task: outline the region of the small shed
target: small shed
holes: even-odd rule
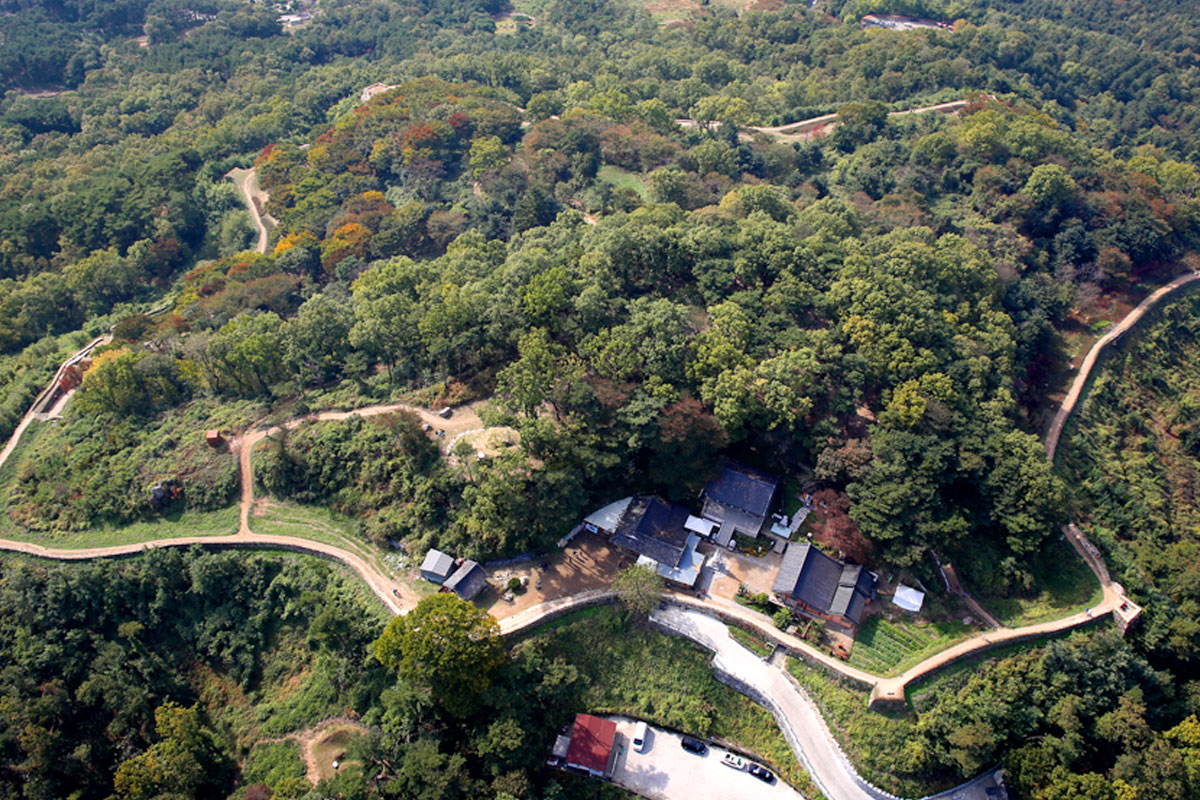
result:
[[[421,577],[437,584],[443,584],[454,570],[454,558],[436,549],[429,549],[420,569]]]
[[[923,605],[924,593],[920,591],[902,584],[898,584],[894,595],[891,601],[896,605],[905,610],[914,613],[919,612]]]
[[[483,567],[473,560],[466,560],[443,584],[443,590],[454,592],[463,600],[470,601],[477,597],[487,583],[487,574]]]
[[[206,443],[211,447],[216,448],[221,446],[224,442],[220,429],[208,429],[205,435]]]

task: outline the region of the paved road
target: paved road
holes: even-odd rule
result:
[[[712,745],[704,756],[698,756],[685,750],[680,746],[681,734],[650,726],[646,750],[641,753],[634,752],[630,744],[636,722],[620,717],[609,717],[617,722],[618,733],[623,737],[625,752],[617,758],[612,781],[621,786],[653,800],[803,800],[802,795],[782,780],[767,785],[744,770],[737,771],[720,763],[727,749]]]
[[[1146,312],[1161,300],[1183,287],[1200,279],[1200,272],[1190,272],[1180,276],[1152,293],[1094,344],[1087,354],[1072,384],[1068,393],[1056,415],[1045,438],[1044,445],[1048,457],[1053,463],[1060,436],[1067,420],[1078,402],[1092,370],[1102,350],[1139,322]]]

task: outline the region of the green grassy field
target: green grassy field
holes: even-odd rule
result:
[[[303,505],[284,500],[271,499],[262,510],[261,516],[257,512],[250,518],[250,528],[258,534],[291,536],[329,544],[356,554],[386,574],[399,578],[403,577],[383,559],[384,552],[355,533],[352,520],[320,507]]]
[[[904,797],[920,797],[948,786],[922,783],[900,774],[896,767],[896,754],[903,752],[911,739],[917,717],[908,711],[892,714],[879,713],[868,709],[868,693],[837,681],[824,671],[806,666],[802,661],[790,657],[787,664],[788,670],[815,701],[834,735],[862,776],[881,788]]]
[[[11,525],[4,516],[5,524],[0,533],[3,538],[33,543],[53,548],[78,549],[133,544],[155,540],[199,536],[218,536],[236,533],[238,526],[238,506],[230,506],[223,509],[208,512],[182,511],[170,513],[159,519],[112,527],[103,526],[84,531],[50,534],[26,531]]]
[[[649,201],[649,191],[640,175],[612,165],[606,165],[599,169],[597,176],[599,180],[609,184],[617,189],[629,188],[637,192],[643,201]]]
[[[880,615],[871,615],[860,625],[849,660],[850,665],[881,676],[894,675],[970,635],[973,630],[956,621],[948,620],[919,625],[913,620],[900,618],[890,621]]]

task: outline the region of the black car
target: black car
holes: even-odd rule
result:
[[[775,780],[773,773],[760,765],[752,763],[749,767],[748,770],[750,774],[768,784],[773,784]]]
[[[698,755],[704,755],[707,751],[707,745],[703,742],[691,737],[683,736],[681,742],[681,748]]]

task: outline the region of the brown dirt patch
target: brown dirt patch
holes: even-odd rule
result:
[[[322,731],[316,732],[310,737],[301,739],[301,749],[306,765],[308,779],[315,785],[318,781],[328,779],[346,766],[342,760],[353,739],[365,733],[365,728],[358,722],[331,722]],[[332,766],[336,759],[339,763],[336,769]]]
[[[489,593],[485,599],[486,609],[497,618],[507,617],[544,602],[570,596],[586,590],[609,587],[616,572],[634,562],[632,557],[611,547],[605,538],[585,532],[576,537],[564,550],[543,560],[549,565],[544,571],[540,566],[542,560],[523,562],[490,570],[490,582],[501,591]],[[504,600],[505,586],[511,577],[528,578],[528,586],[522,591],[515,594],[512,602]]]
[[[513,428],[505,426],[500,426],[466,434],[459,438],[459,442],[467,442],[477,452],[481,452],[490,457],[494,457],[507,450],[519,444],[520,438],[519,432]]]
[[[709,558],[708,565],[716,573],[709,591],[713,594],[732,599],[736,596],[740,584],[744,582],[751,593],[771,592],[782,558],[781,554],[771,552],[762,557],[758,558],[732,552],[722,548],[713,548],[717,551]]]

